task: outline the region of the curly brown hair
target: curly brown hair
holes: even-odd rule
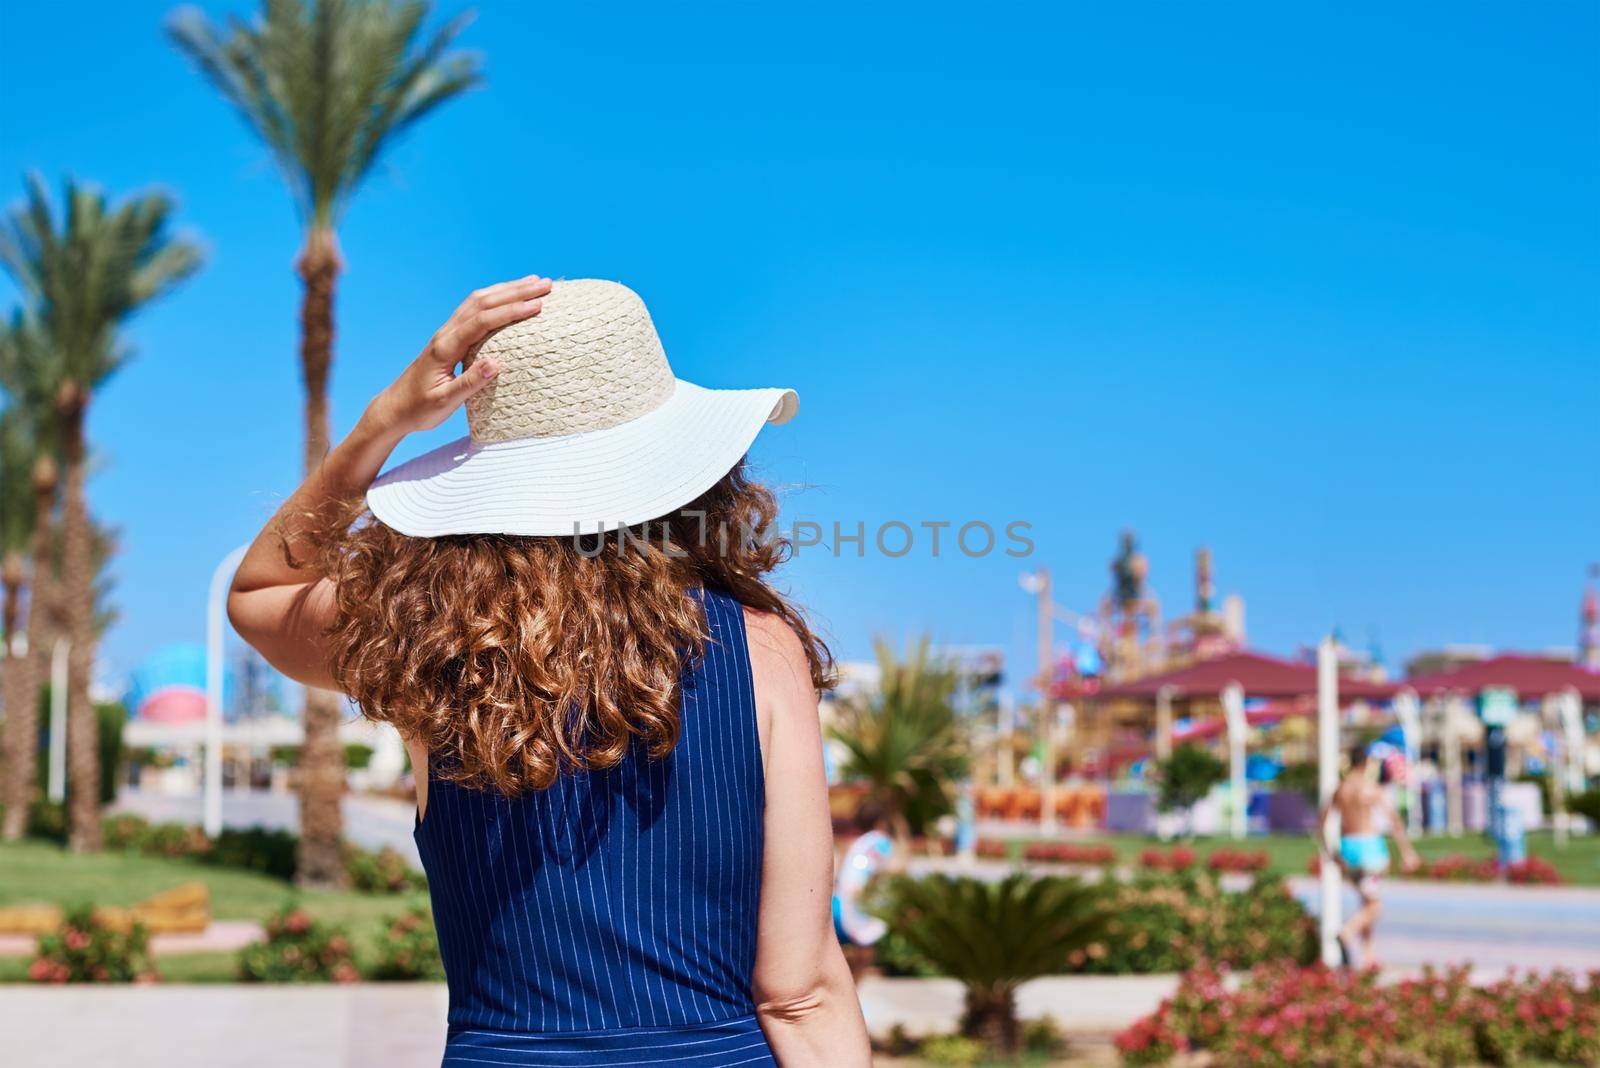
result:
[[[687,663],[702,655],[709,634],[697,588],[722,590],[748,608],[775,615],[793,628],[808,659],[812,681],[821,690],[833,683],[832,655],[796,607],[767,578],[792,552],[789,541],[772,533],[778,505],[770,489],[747,477],[743,460],[705,494],[670,516],[608,534],[567,537],[473,535],[421,538],[401,535],[362,511],[322,523],[323,534],[313,538],[316,569],[335,586],[335,617],[327,632],[332,675],[369,718],[394,724],[404,736],[425,742],[437,776],[514,795],[547,788],[563,773],[613,767],[637,741],[653,759],[669,754],[679,738],[680,677]]]

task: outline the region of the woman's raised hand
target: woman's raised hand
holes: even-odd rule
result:
[[[390,434],[401,435],[438,426],[470,396],[491,382],[501,369],[492,359],[482,359],[465,366],[491,332],[538,314],[553,282],[548,278],[534,275],[494,285],[473,292],[438,330],[420,354],[369,406],[368,417]]]

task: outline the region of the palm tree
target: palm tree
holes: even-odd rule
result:
[[[320,463],[330,444],[327,389],[333,356],[335,283],[341,266],[335,228],[351,196],[388,144],[431,110],[480,82],[477,57],[449,49],[470,16],[460,16],[424,40],[421,31],[431,5],[419,0],[264,0],[261,18],[251,24],[234,18],[224,30],[190,7],[175,12],[168,25],[174,41],[268,147],[284,175],[306,232],[297,267],[302,281],[300,364],[304,387],[304,467],[308,474]],[[337,885],[345,880],[340,850],[345,772],[337,734],[339,706],[336,694],[308,690],[304,712],[305,741],[300,764],[301,839],[296,878],[306,885]]]
[[[53,371],[37,324],[24,318],[19,311],[0,333],[0,387],[9,399],[0,430],[0,472],[3,518],[6,646],[4,692],[6,715],[3,742],[3,801],[5,810],[0,839],[15,841],[23,835],[35,791],[38,736],[38,696],[43,667],[56,626],[56,503],[59,480],[54,438]],[[18,641],[16,631],[25,582],[28,606],[25,642]],[[31,575],[22,560],[25,545],[31,557]]]
[[[903,943],[941,973],[962,982],[966,990],[961,1029],[964,1035],[984,1041],[997,1052],[1010,1056],[1018,1049],[1017,989],[1027,980],[1066,970],[1070,955],[1102,939],[1110,916],[1103,892],[1072,877],[1034,877],[1018,871],[997,882],[941,875],[894,878],[884,891],[879,910]]]
[[[26,768],[31,770],[37,728],[32,690],[31,664],[19,632],[22,598],[27,577],[26,554],[32,527],[33,501],[31,479],[34,444],[26,413],[13,402],[0,415],[0,590],[0,642],[0,667],[4,673],[0,698],[5,715],[0,773],[3,777],[5,816],[7,824],[27,805],[33,786],[32,775],[24,775],[24,758],[19,751],[26,747]]]
[[[65,477],[62,501],[61,593],[68,649],[68,711],[69,847],[79,852],[98,849],[100,841],[99,767],[96,713],[88,694],[96,642],[94,527],[87,511],[87,417],[95,392],[130,356],[119,335],[121,324],[140,307],[164,294],[199,268],[199,248],[168,233],[173,203],[164,193],[145,193],[112,206],[102,191],[68,180],[64,185],[64,209],[58,222],[41,178],[29,176],[25,201],[0,228],[0,257],[27,298],[39,326]]]
[[[910,646],[901,660],[882,638],[874,642],[881,679],[874,690],[842,699],[828,734],[845,748],[847,756],[840,770],[845,779],[866,782],[870,794],[884,809],[896,837],[903,841],[952,809],[954,785],[967,773],[967,741],[952,700],[958,681],[955,670],[933,657],[927,637]]]

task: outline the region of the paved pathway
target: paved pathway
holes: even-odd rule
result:
[[[1383,886],[1384,911],[1378,926],[1378,948],[1384,964],[1410,970],[1425,964],[1472,964],[1481,976],[1509,970],[1565,968],[1580,972],[1600,967],[1600,889],[1585,887],[1520,887],[1389,880]],[[1317,881],[1309,876],[1291,879],[1292,891],[1314,913],[1320,910]],[[1345,915],[1358,904],[1353,890],[1345,888]]]
[[[361,984],[311,987],[234,985],[129,987],[0,987],[0,1035],[4,1036],[3,1064],[17,1068],[88,1065],[134,1068],[437,1068],[445,1030],[446,993],[441,984]],[[1021,991],[1020,1009],[1028,1017],[1049,1013],[1071,1030],[1110,1031],[1153,1009],[1175,982],[1171,977],[1059,977],[1031,983]],[[871,1030],[880,1034],[899,1021],[912,1031],[949,1030],[961,1011],[961,987],[948,980],[872,980],[862,983],[861,996]]]

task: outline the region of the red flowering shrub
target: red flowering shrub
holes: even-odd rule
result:
[[[1140,855],[1140,865],[1148,869],[1171,872],[1181,872],[1193,867],[1197,861],[1197,855],[1193,849],[1183,846],[1178,846],[1168,851],[1152,848],[1144,849]]]
[[[1485,883],[1499,881],[1503,875],[1507,882],[1526,885],[1562,885],[1564,881],[1558,871],[1548,861],[1534,856],[1508,866],[1503,873],[1493,858],[1472,859],[1461,854],[1449,854],[1425,862],[1413,877],[1438,881]],[[1321,856],[1313,856],[1308,866],[1309,875],[1319,875],[1321,870]]]
[[[1208,865],[1213,871],[1220,872],[1247,873],[1265,870],[1270,865],[1270,859],[1266,851],[1252,851],[1221,848],[1214,851],[1208,859]]]
[[[319,923],[298,907],[288,906],[268,917],[264,925],[268,940],[243,947],[238,960],[240,977],[247,981],[280,982],[356,982],[360,976],[353,960],[350,940],[342,928]]]
[[[1529,857],[1524,860],[1508,866],[1505,873],[1507,881],[1516,884],[1545,885],[1558,885],[1564,882],[1558,871],[1549,862],[1537,857]]]
[[[1031,842],[1023,849],[1023,856],[1030,861],[1099,866],[1114,863],[1117,858],[1115,847],[1104,843],[1043,842]]]
[[[148,946],[148,931],[137,923],[126,931],[116,930],[96,920],[90,908],[76,908],[68,914],[60,930],[39,937],[37,957],[29,964],[28,975],[32,981],[49,983],[108,982],[154,983],[158,977]]]
[[[1261,1065],[1282,1068],[1305,1064],[1447,1065],[1477,1062],[1499,1065],[1536,1061],[1586,1065],[1600,1062],[1600,973],[1592,973],[1586,987],[1564,972],[1510,978],[1482,988],[1471,986],[1465,968],[1441,974],[1428,969],[1422,977],[1380,986],[1376,974],[1276,964],[1260,966],[1236,991],[1228,992],[1222,973],[1208,965],[1186,972],[1177,991],[1154,1012],[1119,1035],[1116,1042],[1126,1064],[1159,1064],[1182,1050],[1205,1050],[1216,1066]]]
[[[978,857],[989,859],[1006,859],[1009,855],[1009,847],[1006,842],[992,839],[979,839],[976,844],[975,851]]]

